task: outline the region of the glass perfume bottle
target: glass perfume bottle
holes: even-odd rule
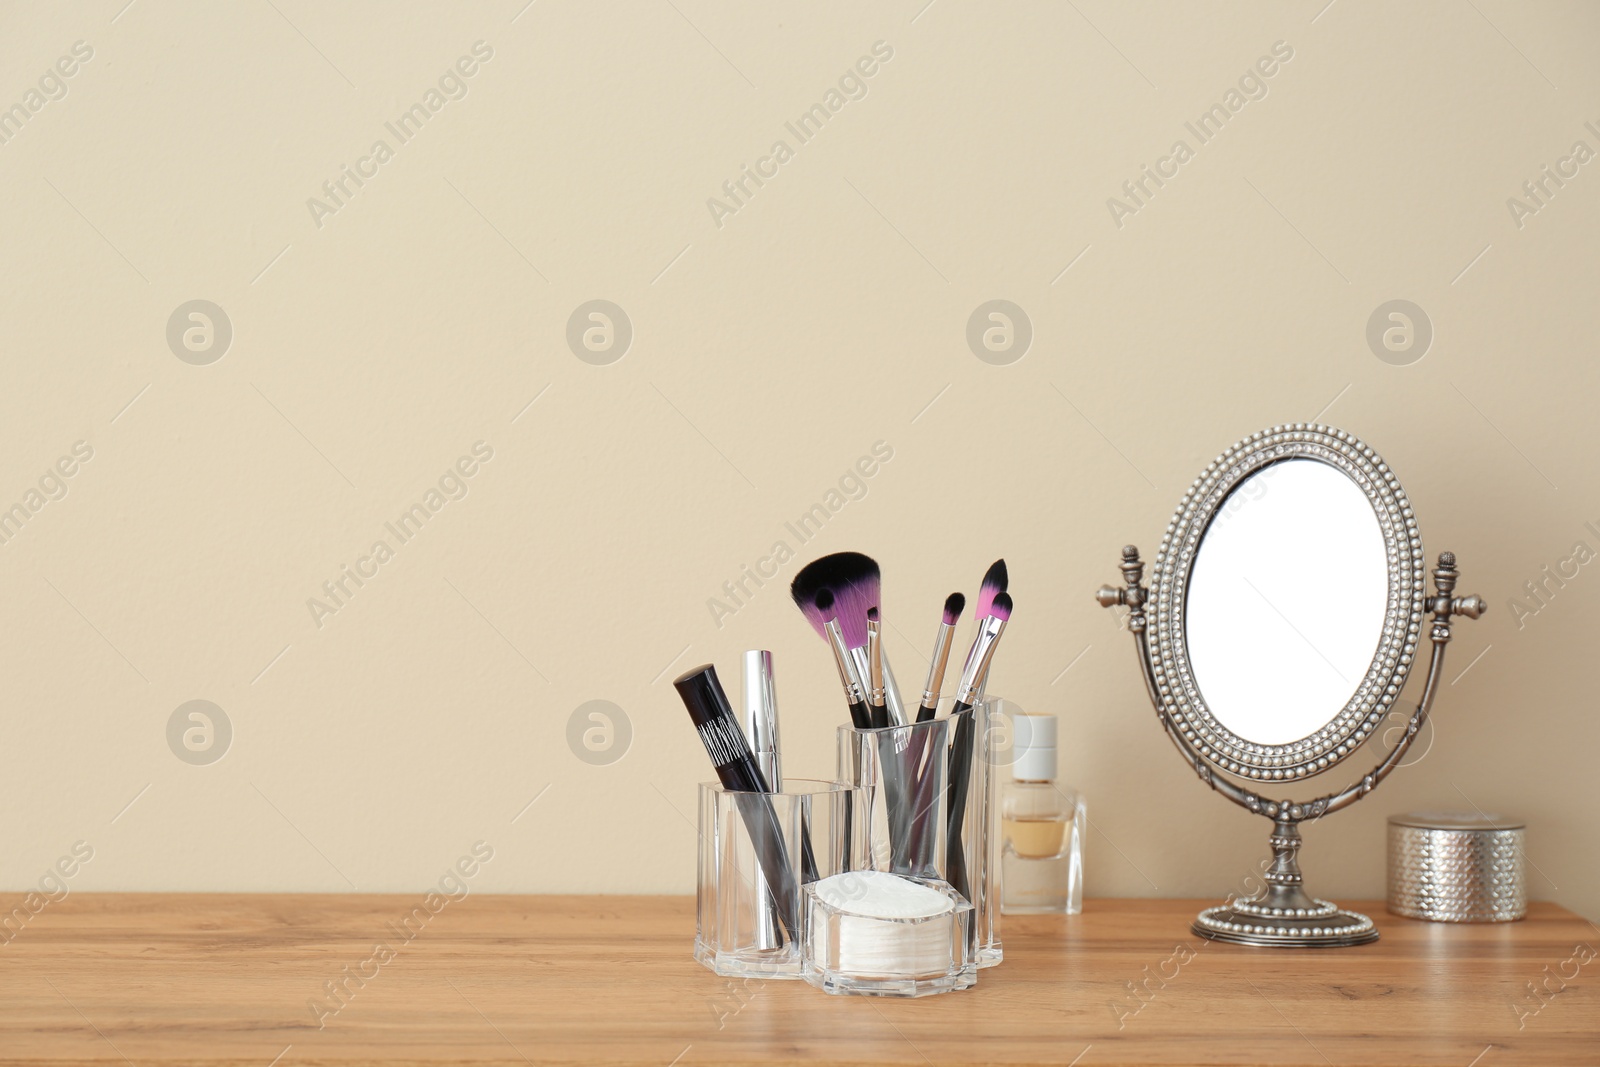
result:
[[[1077,791],[1057,785],[1057,720],[1055,716],[1012,714],[1014,741],[1010,780],[1001,785],[1001,828],[1002,838],[1001,901],[1003,914],[1079,914],[1082,909],[1082,845],[1085,823],[1085,807]]]

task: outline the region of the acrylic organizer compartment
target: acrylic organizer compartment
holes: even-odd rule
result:
[[[968,988],[977,982],[976,966],[972,958],[972,906],[943,880],[914,878],[880,871],[862,870],[839,874],[805,886],[805,942],[803,956],[804,978],[827,993],[895,997],[917,997]]]
[[[720,976],[796,979],[801,977],[805,885],[845,870],[847,857],[861,846],[852,846],[857,794],[848,784],[787,777],[779,794],[731,791],[714,782],[700,786],[697,921],[694,957]]]
[[[839,729],[839,777],[861,789],[859,817],[863,825],[850,866],[947,884],[970,906],[968,967],[984,967],[1000,963],[1004,955],[1000,935],[998,823],[993,756],[992,701],[984,701],[956,716],[948,715],[950,701],[943,701],[938,718],[906,726],[864,730],[845,725]]]

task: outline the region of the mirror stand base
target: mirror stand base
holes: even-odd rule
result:
[[[1301,887],[1302,879],[1297,857],[1302,841],[1297,820],[1284,815],[1276,819],[1270,840],[1274,856],[1263,877],[1267,884],[1262,893],[1245,900],[1236,899],[1201,912],[1191,928],[1194,934],[1211,940],[1268,947],[1344,947],[1377,941],[1379,934],[1371,919],[1360,913],[1339,909],[1335,904],[1308,896]]]
[[[1363,944],[1378,940],[1379,934],[1371,919],[1361,913],[1340,909],[1330,902],[1307,898],[1308,907],[1291,909],[1290,914],[1274,913],[1273,905],[1256,901],[1238,901],[1203,910],[1190,929],[1195,935],[1211,940],[1266,947],[1343,947]]]

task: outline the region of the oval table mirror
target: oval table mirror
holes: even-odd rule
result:
[[[1455,556],[1441,552],[1429,596],[1421,538],[1410,504],[1392,471],[1374,451],[1346,432],[1321,425],[1294,424],[1254,433],[1220,455],[1187,490],[1162,542],[1148,589],[1143,586],[1143,564],[1134,545],[1123,549],[1124,586],[1098,590],[1102,606],[1125,605],[1149,695],[1166,732],[1205,783],[1241,806],[1272,821],[1272,857],[1261,892],[1202,911],[1192,931],[1209,939],[1267,946],[1331,947],[1365,943],[1379,937],[1371,919],[1305,893],[1299,865],[1300,824],[1346,807],[1370,792],[1398,765],[1430,712],[1454,615],[1476,618],[1486,609],[1481,597],[1455,597]],[[1304,779],[1330,771],[1376,734],[1397,701],[1424,640],[1432,646],[1423,694],[1397,742],[1369,773],[1305,802],[1278,798]]]

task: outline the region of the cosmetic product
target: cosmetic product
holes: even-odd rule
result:
[[[783,791],[775,689],[770,650],[747,650],[743,655],[741,678],[742,709],[745,732],[754,758],[770,793],[779,793]],[[776,903],[769,894],[763,892],[757,896],[755,918],[757,947],[764,949],[776,948],[783,943]]]
[[[1086,818],[1084,804],[1076,791],[1058,786],[1057,731],[1059,722],[1055,716],[1015,713],[1010,716],[1013,741],[1009,780],[1001,786],[1001,907],[1004,914],[1079,914],[1082,908],[1082,842]]]
[[[770,792],[782,792],[781,755],[772,653],[765,650],[746,650],[742,664],[742,688],[744,723],[750,748]]]
[[[868,726],[868,715],[863,681],[856,672],[836,616],[834,594],[830,588],[815,588],[797,578],[790,589],[796,604],[815,631],[828,645],[833,656],[852,721],[862,727]]]
[[[803,567],[791,584],[791,595],[803,610],[822,589],[831,592],[835,599],[835,612],[846,646],[855,665],[855,676],[865,684],[871,675],[868,661],[866,619],[868,610],[880,605],[881,575],[879,566],[873,558],[857,552],[839,552],[822,557]],[[885,703],[892,721],[899,723],[907,721],[893,673],[884,657]]]
[[[958,591],[946,597],[941,623],[938,628],[929,670],[917,715],[917,722],[927,721],[935,715],[947,665],[955,627],[965,607],[965,596]]]
[[[782,927],[790,938],[797,935],[799,923],[794,868],[785,857],[783,841],[772,803],[767,798],[768,786],[734,717],[726,695],[718,679],[714,665],[708,664],[692,669],[674,680],[674,685],[689,712],[724,789],[734,793],[764,879],[776,905]]]
[[[1009,590],[1009,576],[1007,566],[1003,558],[994,562],[986,572],[981,582],[977,600],[975,617],[980,626],[984,620],[992,616],[995,598]],[[987,681],[987,667],[985,667],[977,679],[976,693],[980,700],[986,689]]]
[[[1500,815],[1480,813],[1418,812],[1393,816],[1388,821],[1388,911],[1404,917],[1444,922],[1501,922],[1519,920],[1526,915],[1526,888],[1524,866],[1525,822]]]
[[[879,871],[853,871],[821,880],[806,887],[806,942],[803,968],[805,980],[829,993],[905,997],[916,997],[971,987],[978,979],[970,951],[971,905],[944,883],[936,880],[914,879]]]
[[[989,616],[995,599],[999,594],[1007,592],[1009,587],[1008,569],[1003,558],[994,562],[986,571],[980,583],[980,587],[975,606],[977,619],[981,621]]]
[[[867,611],[867,642],[866,646],[870,681],[868,695],[869,720],[875,729],[890,726],[886,700],[883,670],[881,628],[878,609],[874,606]]]
[[[1009,619],[1013,604],[1009,593],[1001,592],[995,596],[967,658],[951,714],[954,726],[950,757],[950,788],[947,810],[949,825],[946,844],[950,854],[945,875],[955,889],[970,898],[963,834],[967,807],[967,793],[972,773],[974,741],[972,707],[977,698],[980,680],[986,677],[1000,638]]]
[[[699,791],[697,907],[694,958],[720,975],[760,978],[800,978],[803,937],[771,939],[770,916],[786,908],[798,914],[804,902],[797,883],[793,900],[774,902],[765,874],[770,859],[757,848],[745,824],[751,805],[769,805],[777,828],[776,839],[785,862],[793,869],[811,868],[810,880],[842,872],[850,845],[849,816],[856,792],[843,783],[788,778],[781,792],[757,795],[729,791],[715,781],[702,784]]]
[[[969,709],[978,698],[981,685],[986,679],[994,655],[1013,607],[1012,598],[1006,593],[999,593],[990,609],[988,615],[981,620],[978,631],[964,666],[952,714]]]

